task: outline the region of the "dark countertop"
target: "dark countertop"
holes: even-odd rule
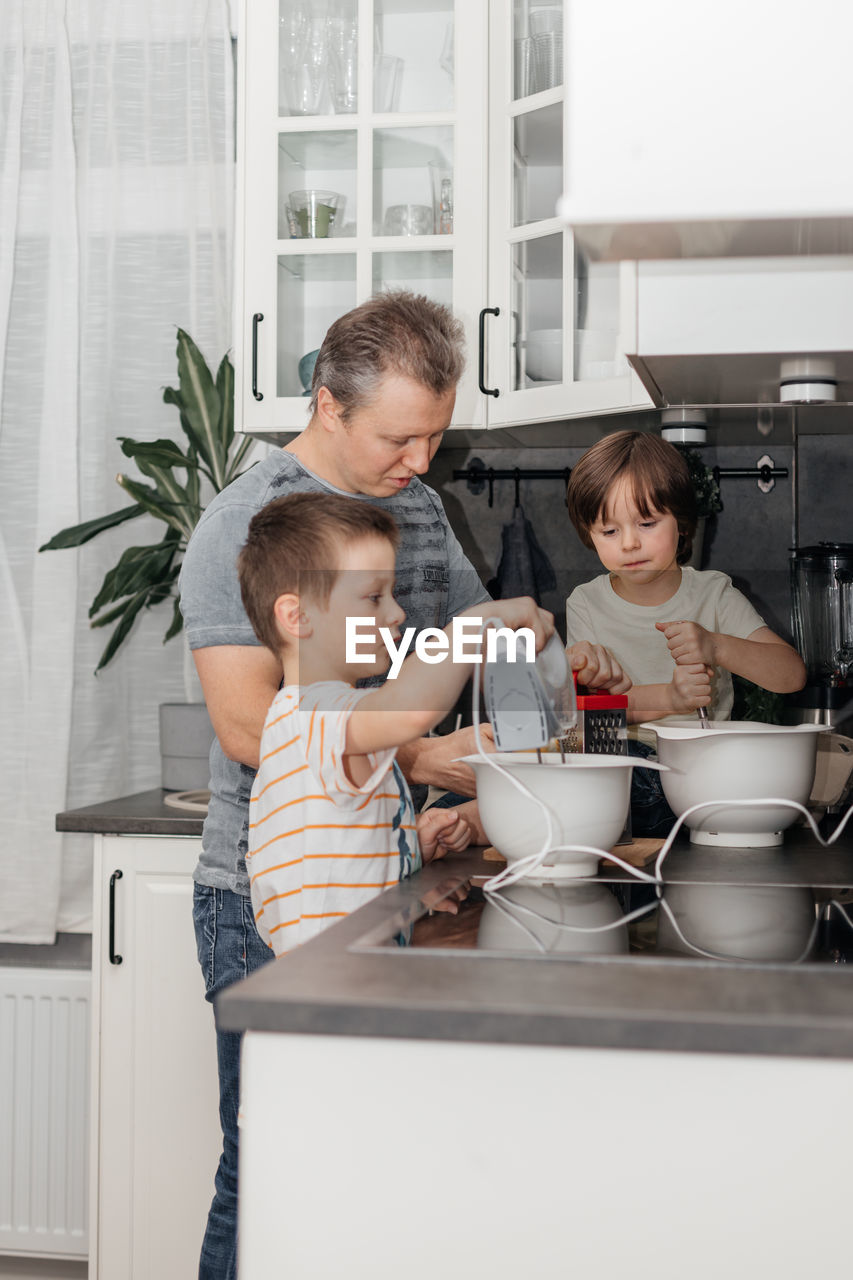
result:
[[[117,799],[59,813],[56,817],[56,830],[63,832],[84,832],[104,834],[149,835],[177,835],[198,836],[202,834],[203,816],[167,806],[163,801],[168,792],[158,788]]]
[[[411,880],[394,887],[302,947],[226,991],[215,1001],[218,1027],[227,1030],[438,1039],[482,1042],[853,1058],[853,965],[757,965],[654,956],[608,955],[589,957],[553,954],[513,957],[446,949],[381,947],[379,941],[422,913],[421,897],[436,887],[495,872],[495,865],[470,852],[426,867]],[[791,864],[809,869],[807,884],[853,886],[853,839],[846,834],[831,850],[824,850],[804,831],[786,838]],[[674,847],[664,878],[720,883],[713,851],[694,849]],[[791,883],[788,874],[770,874],[766,851],[723,851],[723,862],[741,861],[740,883]]]

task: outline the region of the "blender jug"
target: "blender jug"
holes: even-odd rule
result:
[[[853,681],[853,544],[822,542],[817,545],[793,550],[790,563],[795,644],[807,667],[809,686],[828,688],[843,687]]]
[[[840,646],[835,657],[835,661],[840,683],[848,686],[853,684],[853,572],[847,569],[840,568],[835,571],[839,590],[839,598]]]

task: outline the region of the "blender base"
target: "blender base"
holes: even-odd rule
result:
[[[718,847],[753,848],[779,847],[783,844],[783,831],[738,833],[732,832],[721,833],[690,829],[690,842],[699,845]]]
[[[589,857],[566,863],[544,864],[531,873],[524,876],[525,880],[536,884],[559,883],[570,880],[586,879],[595,878],[598,872],[599,858]],[[511,871],[514,862],[507,862]]]

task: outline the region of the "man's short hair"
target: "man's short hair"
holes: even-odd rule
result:
[[[328,493],[308,492],[276,498],[255,514],[249,524],[247,540],[239,554],[237,567],[244,609],[260,642],[275,653],[280,654],[282,642],[274,614],[275,601],[283,594],[294,593],[325,605],[338,577],[340,552],[345,543],[365,537],[378,537],[387,540],[396,551],[399,540],[398,525],[390,514],[369,502]]]
[[[337,319],[328,330],[319,350],[313,374],[310,413],[316,412],[318,388],[325,386],[337,400],[344,421],[374,397],[384,376],[389,373],[405,375],[440,396],[456,388],[465,366],[463,325],[448,308],[424,296],[401,290],[380,293]]]
[[[697,519],[695,495],[686,462],[675,446],[653,434],[624,430],[607,435],[584,453],[571,471],[567,493],[567,504],[570,518],[585,546],[594,550],[590,530],[605,513],[607,496],[615,482],[624,477],[628,480],[638,510],[645,519],[654,511],[671,513],[677,521],[679,533],[678,563],[686,563],[690,557]]]

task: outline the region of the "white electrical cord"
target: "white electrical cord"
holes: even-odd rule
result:
[[[548,805],[509,770],[498,763],[497,755],[488,753],[483,749],[479,711],[480,683],[480,665],[474,664],[472,707],[477,753],[486,764],[507,778],[518,791],[541,807],[546,823],[545,841],[539,850],[518,860],[485,882],[482,887],[490,900],[512,917],[506,902],[497,896],[499,890],[530,877],[555,853],[570,852],[593,854],[614,863],[641,881],[655,885],[658,899],[683,944],[703,957],[715,960],[746,960],[750,958],[719,955],[691,943],[684,935],[662,892],[664,885],[661,869],[679,830],[687,818],[705,808],[722,806],[733,807],[777,806],[794,809],[803,815],[819,843],[826,848],[835,842],[842,833],[853,812],[853,803],[828,839],[822,836],[812,815],[801,803],[785,798],[769,798],[704,801],[689,807],[678,817],[656,858],[653,876],[631,865],[612,853],[592,846],[553,843],[556,818]],[[551,920],[532,909],[513,902],[513,908],[524,911],[550,925],[572,932],[591,933],[603,932],[629,922],[653,909],[656,904],[651,902],[616,921],[599,926],[580,926]],[[794,964],[800,964],[811,951],[818,925],[817,915],[806,946]],[[516,921],[543,952],[547,949],[521,921]],[[502,626],[498,618],[483,619],[481,637],[489,625]],[[837,904],[852,929],[853,923],[841,907]]]
[[[508,769],[499,764],[495,753],[488,753],[483,749],[479,711],[480,689],[480,664],[474,664],[472,703],[473,723],[477,753],[486,764],[506,778],[524,796],[538,804],[545,818],[546,832],[544,843],[539,850],[516,861],[512,867],[508,866],[487,881],[483,886],[484,892],[492,893],[533,875],[551,855],[561,852],[571,852],[592,854],[599,858],[609,859],[640,880],[654,883],[654,878],[608,851],[592,846],[573,844],[558,845],[554,843],[556,818],[549,806]],[[496,618],[483,619],[480,635],[491,625],[499,627],[503,624]]]

